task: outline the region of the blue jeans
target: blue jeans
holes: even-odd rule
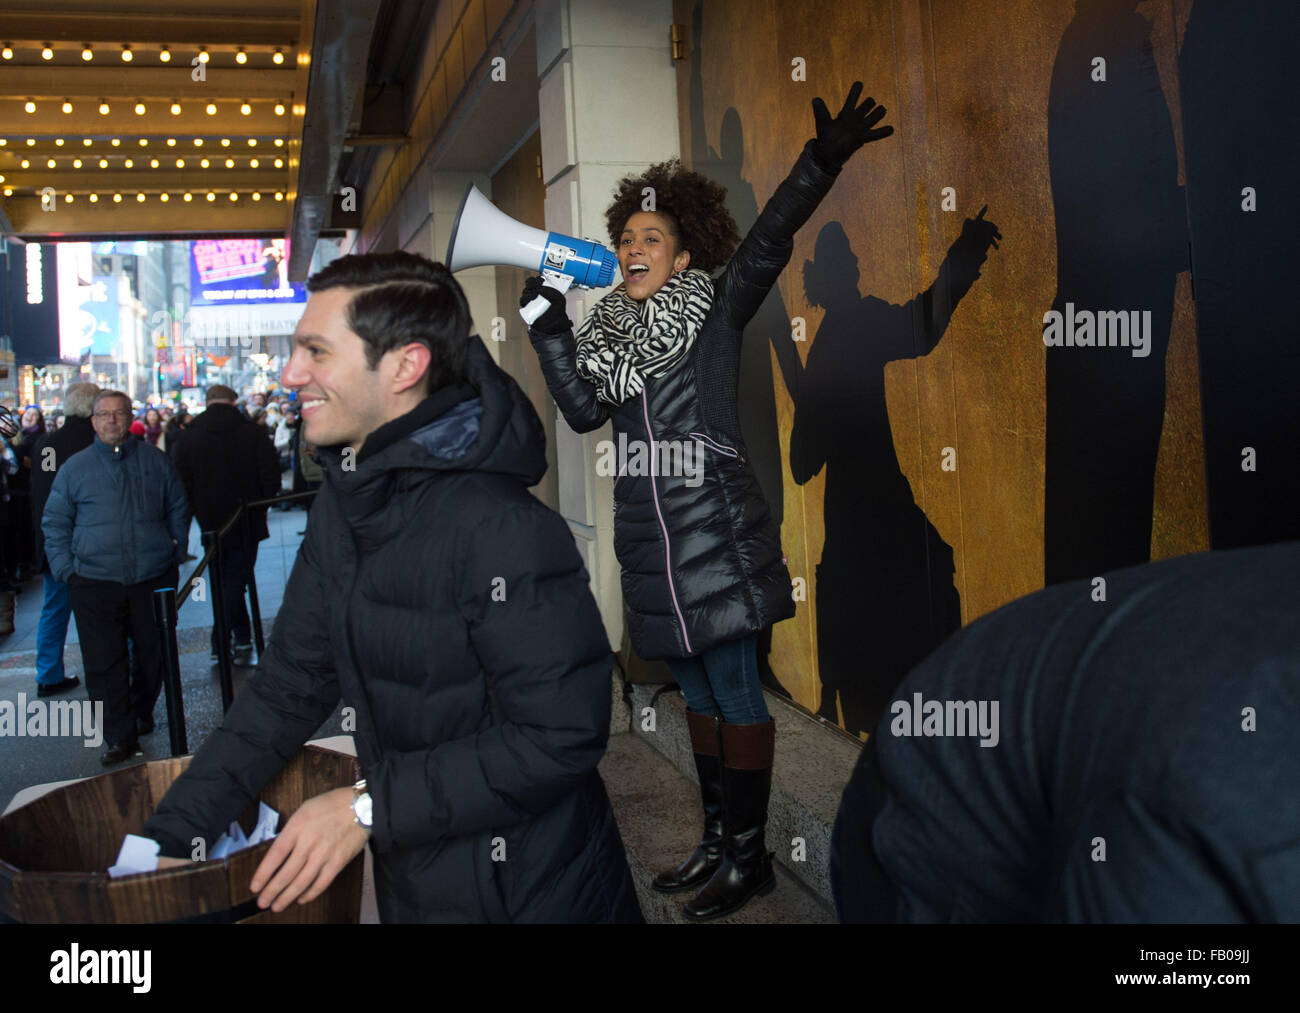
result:
[[[37,629],[37,650],[36,663],[38,684],[52,685],[61,682],[65,677],[63,654],[72,607],[68,585],[59,581],[49,572],[44,577],[44,599]]]
[[[694,657],[683,659],[670,659],[667,663],[691,710],[706,715],[721,715],[723,721],[733,724],[758,724],[769,720],[758,672],[757,659],[757,634],[720,644]]]

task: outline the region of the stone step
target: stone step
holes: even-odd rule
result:
[[[651,889],[650,882],[657,873],[682,861],[698,844],[702,827],[697,784],[678,773],[670,762],[639,736],[622,733],[612,735],[599,769],[607,789],[631,869],[643,915],[648,923],[669,924],[691,923],[681,909],[693,892],[665,895]],[[833,908],[778,863],[776,867],[777,888],[767,896],[754,898],[738,912],[706,924],[826,924],[836,922]]]
[[[847,736],[788,703],[783,697],[765,691],[766,705],[776,724],[776,748],[767,832],[767,847],[775,852],[778,862],[833,912],[834,904],[829,872],[830,839],[843,791],[860,754],[860,746]],[[631,686],[632,732],[665,757],[682,777],[688,780],[693,794],[692,820],[698,819],[698,782],[687,728],[685,700],[675,688],[656,695],[660,687],[648,685]],[[621,707],[622,721],[614,725],[618,732],[628,728],[628,707]],[[646,708],[654,707],[654,731],[647,730]]]

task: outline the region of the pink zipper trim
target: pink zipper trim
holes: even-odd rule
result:
[[[693,653],[686,628],[686,624],[677,599],[673,577],[671,571],[671,554],[667,527],[658,502],[654,470],[654,459],[652,454],[650,473],[652,485],[652,497],[664,539],[666,563],[666,574],[674,609],[680,624],[685,645],[688,654]],[[646,391],[643,387],[642,397],[644,418],[651,447],[655,445],[648,412],[648,401]]]
[[[736,459],[743,461],[743,458],[734,449],[726,447],[713,440],[705,434],[693,432],[687,435],[703,443],[708,447],[716,452],[719,452]]]

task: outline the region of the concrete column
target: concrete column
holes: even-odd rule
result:
[[[671,0],[612,4],[604,0],[538,0],[534,8],[540,81],[539,108],[547,228],[608,243],[603,217],[618,179],[679,155],[676,79],[668,38],[673,20]],[[618,565],[613,552],[613,479],[595,474],[596,443],[611,438],[611,426],[580,437],[558,416],[556,427],[560,512],[567,518],[583,553],[611,642],[617,649],[623,636],[623,608]],[[606,290],[569,294],[569,313],[576,325]]]

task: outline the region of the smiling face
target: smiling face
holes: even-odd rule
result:
[[[629,298],[635,301],[642,301],[657,292],[672,275],[686,269],[691,258],[688,251],[679,251],[671,230],[671,224],[663,215],[653,212],[639,212],[628,217],[619,245],[618,260]]]
[[[312,293],[294,334],[294,350],[282,373],[281,385],[298,391],[303,438],[317,446],[347,445],[359,451],[365,438],[378,427],[406,410],[412,395],[402,395],[418,381],[428,361],[427,352],[413,378],[406,377],[413,366],[402,367],[405,348],[394,349],[382,356],[374,369],[368,368],[364,340],[347,326],[347,308],[357,289],[338,287]],[[414,393],[416,403],[423,393]]]
[[[35,408],[29,408],[23,413],[22,420],[23,427],[29,429],[38,425],[39,419],[39,414]]]

